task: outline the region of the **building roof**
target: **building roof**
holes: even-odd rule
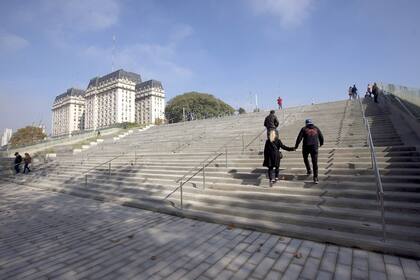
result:
[[[113,72],[109,74],[105,75],[101,77],[96,77],[90,80],[88,87],[89,88],[93,86],[97,86],[99,82],[100,83],[113,78],[118,79],[126,78],[131,81],[135,83],[141,83],[141,77],[139,74],[131,72],[124,71],[123,69],[119,69],[119,70]]]
[[[55,101],[59,101],[58,100],[68,96],[84,96],[85,92],[84,90],[80,89],[73,88],[69,88],[67,91],[62,94],[58,95],[55,99]]]
[[[150,88],[158,88],[163,90],[163,87],[161,82],[156,80],[152,80],[154,79],[150,80],[140,83],[137,84],[135,89],[138,90],[142,90]]]

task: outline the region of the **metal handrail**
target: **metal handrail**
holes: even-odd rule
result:
[[[385,95],[385,92],[387,96],[388,95],[392,95],[394,99],[396,99],[401,106],[410,116],[411,117],[415,119],[415,120],[419,120],[419,118],[415,116],[409,108],[407,108],[407,107],[398,96],[394,95],[391,93],[386,93],[388,92],[383,91],[383,95]]]
[[[85,186],[87,186],[87,174],[91,171],[107,163],[109,163],[109,167],[108,171],[110,176],[111,174],[111,163],[112,161],[125,155],[127,154],[124,151],[123,153],[107,161],[95,166],[96,167],[91,168],[87,171],[83,173],[79,176],[77,177],[79,178],[84,175],[85,177]],[[137,151],[134,151],[134,160],[128,164],[124,164],[121,166],[133,166],[133,162],[135,164],[137,164],[137,159],[145,156],[141,154],[139,155],[138,156]]]
[[[123,152],[123,153],[109,160],[104,162],[89,169],[80,175],[84,175],[97,168],[107,163],[109,163],[115,159],[119,158],[120,157],[125,155],[125,152]]]
[[[165,200],[168,198],[177,191],[180,190],[180,205],[182,210],[183,208],[183,186],[187,183],[198,174],[201,172],[203,173],[203,189],[205,189],[205,168],[208,166],[220,156],[224,154],[225,153],[220,153],[216,155],[210,160],[210,161],[206,163],[192,175],[186,180],[184,181],[179,181],[180,185],[168,194],[164,199]]]
[[[254,141],[260,137],[263,133],[267,131],[265,128],[260,132],[246,145],[245,145],[243,150],[244,150],[250,146]]]
[[[215,151],[210,154],[207,158],[203,160],[192,168],[185,174],[180,178],[176,180],[177,183],[181,181],[186,177],[193,171],[197,169],[198,166],[201,166],[207,161],[214,155],[218,153],[224,148],[225,148],[225,153],[227,157],[227,144],[231,142],[239,136],[234,136],[233,139],[230,139],[227,141]],[[226,168],[227,166],[227,160],[226,162]]]
[[[381,212],[382,231],[383,235],[383,240],[385,243],[386,237],[386,228],[385,217],[384,198],[384,194],[382,182],[379,170],[377,163],[375,149],[371,134],[370,127],[369,123],[365,115],[364,108],[360,98],[358,98],[359,103],[361,108],[363,120],[367,131],[367,140],[370,150],[372,167],[376,180],[376,184],[377,200],[379,201],[379,205]]]

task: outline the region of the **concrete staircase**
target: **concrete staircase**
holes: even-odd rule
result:
[[[281,180],[270,188],[266,175],[266,169],[262,167],[262,151],[266,135],[262,125],[266,112],[153,127],[146,131],[136,132],[114,143],[110,140],[79,155],[64,154],[55,161],[39,166],[31,176],[19,176],[15,181],[33,186],[100,200],[112,201],[126,205],[209,221],[262,230],[295,237],[327,242],[413,257],[420,257],[420,153],[413,147],[405,146],[389,119],[387,112],[366,99],[365,112],[370,124],[385,194],[386,222],[386,242],[382,240],[381,216],[376,199],[376,185],[371,164],[370,151],[366,144],[366,130],[363,123],[361,108],[358,101],[344,101],[291,108],[277,113],[281,122],[280,137],[286,145],[293,146],[297,135],[306,118],[311,118],[322,131],[326,141],[319,154],[319,172],[320,184],[314,185],[306,173],[300,152],[283,152],[284,157],[281,163]],[[183,209],[180,209],[180,191],[177,187],[195,173],[199,173],[183,185]],[[201,167],[213,159],[212,163],[205,167],[205,187]]]

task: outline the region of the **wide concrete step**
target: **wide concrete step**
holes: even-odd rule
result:
[[[138,174],[145,175],[150,175],[154,174],[158,176],[162,174],[167,175],[175,175],[182,176],[192,169],[188,167],[168,168],[164,168],[157,166],[139,166],[128,164],[129,165],[111,167],[111,174],[119,174],[123,176],[134,176]],[[262,175],[267,173],[267,169],[261,166],[253,169],[243,168],[225,168],[209,167],[205,169],[205,173],[209,176],[230,177],[247,179],[245,178],[258,178]],[[319,168],[319,176],[333,176],[338,175],[343,176],[347,175],[352,176],[369,176],[374,174],[371,168],[353,168],[349,167],[341,168],[336,167],[332,164],[326,168]],[[420,178],[420,170],[417,168],[394,168],[390,169],[379,169],[380,173],[384,178],[390,176],[398,175],[399,177],[403,176],[418,177]],[[287,163],[281,165],[280,172],[283,176],[307,174],[303,164],[294,165],[293,167],[288,165]],[[109,166],[103,166],[91,171],[90,175],[109,173]],[[87,170],[85,166],[78,170],[82,172]],[[77,175],[78,175],[76,166],[72,171]],[[62,172],[67,172],[63,170]]]
[[[266,220],[270,222],[276,222],[304,226],[308,226],[320,229],[357,233],[367,235],[380,236],[382,232],[382,226],[379,219],[375,222],[371,222],[338,218],[309,215],[305,213],[301,214],[283,212],[279,212],[269,208],[267,203],[265,208],[260,209],[254,206],[256,203],[251,200],[244,201],[239,199],[223,199],[219,198],[218,200],[206,197],[199,201],[196,196],[191,196],[187,193],[184,197],[184,204],[187,208],[226,215],[237,216],[259,220]],[[392,239],[408,240],[420,242],[419,227],[395,225],[387,224],[387,236]]]
[[[310,204],[313,203],[317,204],[321,201],[328,203],[334,203],[334,205],[347,205],[350,203],[352,207],[373,208],[377,207],[377,203],[360,203],[360,199],[375,199],[375,194],[374,190],[369,191],[351,190],[353,191],[315,190],[305,189],[306,185],[304,182],[304,189],[300,189],[295,188],[295,191],[286,187],[281,187],[282,181],[277,184],[280,188],[276,193],[281,195],[281,197],[275,197],[278,201],[282,200],[300,202],[305,201]],[[104,175],[94,177],[88,177],[87,184],[98,184],[105,185],[110,184],[116,186],[123,186],[147,184],[150,185],[171,185],[176,187],[178,184],[168,178],[140,178],[111,177]],[[418,196],[414,194],[410,200],[404,200],[404,194],[395,193],[392,200],[386,200],[386,207],[391,211],[418,211],[420,206]],[[73,184],[75,183],[84,184],[84,178],[75,179],[71,176],[59,175],[54,176],[50,175],[47,180],[50,182],[54,181],[66,184]],[[202,186],[202,179],[195,177],[187,185],[198,187]],[[215,190],[227,196],[232,195],[225,191]],[[207,181],[208,188],[213,188],[210,180]],[[266,191],[266,194],[258,194],[261,196],[274,193]],[[265,200],[271,200],[270,196],[265,196]],[[388,196],[393,195],[388,193]],[[255,194],[253,196],[259,196]]]
[[[290,236],[323,242],[326,242],[372,250],[378,250],[384,252],[413,257],[419,257],[420,247],[417,242],[412,242],[405,240],[397,240],[388,238],[384,243],[378,235],[366,234],[361,234],[361,232],[353,232],[341,231],[331,227],[326,229],[304,225],[299,225],[266,220],[267,219],[249,218],[234,214],[221,214],[216,210],[217,206],[212,206],[212,209],[207,208],[206,212],[192,209],[188,209],[188,204],[183,210],[173,207],[170,203],[160,202],[152,200],[133,199],[115,196],[111,194],[107,195],[91,193],[86,190],[70,190],[59,187],[53,187],[43,186],[41,187],[56,191],[103,201],[109,201],[132,207],[134,207],[176,215],[208,221],[239,226],[237,227],[250,228]]]

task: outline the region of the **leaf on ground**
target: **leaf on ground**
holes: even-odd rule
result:
[[[293,255],[294,257],[299,259],[302,258],[302,253],[298,252],[295,252]]]
[[[130,234],[132,235],[128,235],[127,238],[131,239],[134,238],[134,234]]]
[[[151,256],[150,259],[152,260],[156,260],[158,258],[155,256]]]
[[[110,241],[114,243],[116,243],[120,241],[120,239],[111,239]]]
[[[230,223],[227,227],[228,230],[232,230],[236,228],[236,226],[232,223]]]

